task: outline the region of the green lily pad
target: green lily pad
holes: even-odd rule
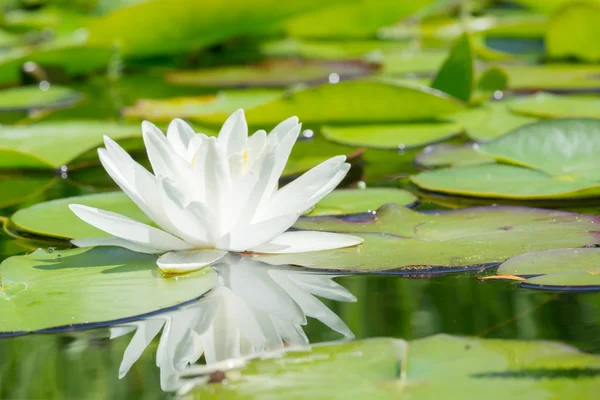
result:
[[[226,7],[218,0],[199,1],[173,0],[166,4],[161,0],[151,0],[142,2],[136,2],[117,9],[104,16],[93,21],[88,25],[89,35],[89,46],[110,47],[118,43],[121,52],[128,57],[136,57],[179,54],[194,50],[196,51],[224,41],[229,38],[252,34],[262,31],[267,31],[283,20],[309,10],[317,10],[330,4],[315,0],[308,0],[283,3],[275,0],[257,0],[252,2],[238,1],[231,3]]]
[[[509,258],[524,253],[558,248],[588,246],[599,242],[596,216],[522,207],[483,207],[422,213],[396,205],[388,205],[379,209],[376,215],[350,218],[336,217],[310,217],[299,220],[294,227],[299,229],[342,232],[363,237],[366,241],[360,246],[335,250],[295,254],[266,255],[257,257],[260,261],[275,265],[290,264],[326,270],[366,272],[385,271],[408,274],[462,270],[480,268],[504,261]]]
[[[139,125],[128,125],[109,122],[89,120],[72,120],[70,121],[46,122],[30,125],[4,126],[0,131],[0,167],[7,168],[58,168],[69,163],[85,152],[102,145],[104,134],[116,140],[134,137],[141,137],[141,130]]]
[[[451,49],[448,57],[445,61],[438,73],[431,86],[433,88],[449,94],[464,102],[469,102],[470,98],[475,86],[474,67],[474,56],[469,34],[462,34],[455,42]]]
[[[30,332],[103,326],[177,306],[198,298],[213,286],[215,279],[214,273],[206,270],[175,277],[161,277],[156,266],[156,257],[117,248],[107,247],[103,248],[86,248],[66,250],[39,250],[24,256],[14,256],[0,263],[0,301],[2,312],[0,316],[0,335],[22,334]]]
[[[221,117],[221,124],[229,114],[240,108],[246,109],[258,106],[272,100],[280,97],[282,91],[276,90],[252,89],[254,90],[238,90],[224,91],[214,95],[209,95],[182,97],[163,99],[139,99],[133,106],[122,109],[122,114],[127,117],[157,121],[168,122],[175,118],[200,118],[216,114],[220,115],[215,122]]]
[[[600,61],[600,50],[597,45],[596,38],[600,36],[600,4],[576,4],[566,6],[553,15],[549,23],[545,38],[545,45],[549,56],[556,58],[561,58],[574,57],[587,62],[596,62]],[[565,32],[570,32],[566,36]]]
[[[51,85],[45,90],[37,86],[29,86],[12,88],[0,90],[0,112],[14,112],[67,107],[77,103],[82,98],[80,94],[68,88]]]
[[[600,289],[600,248],[565,248],[525,254],[510,259],[502,264],[497,271],[499,275],[515,276],[525,278],[521,281],[524,286],[546,289],[556,288],[561,289]]]
[[[309,214],[309,216],[351,214],[352,213],[373,212],[385,204],[392,204],[409,205],[417,201],[417,198],[411,193],[405,190],[393,188],[367,188],[365,189],[339,189],[334,191],[321,200]]]
[[[415,163],[419,166],[429,168],[448,166],[456,167],[470,165],[478,165],[491,163],[495,163],[495,159],[492,157],[476,150],[472,143],[463,145],[443,144],[429,145],[415,157]]]
[[[516,114],[509,110],[507,101],[493,101],[485,103],[481,106],[467,109],[449,116],[450,119],[460,124],[464,127],[466,135],[476,141],[484,141],[497,138],[510,132],[524,125],[537,121],[537,118],[530,117]]]
[[[432,75],[441,68],[448,56],[448,52],[444,50],[429,49],[425,50],[405,49],[406,50],[389,53],[384,53],[382,59],[382,65],[381,74],[388,76],[401,76],[411,74],[428,75]]]
[[[388,125],[373,125],[340,127],[326,126],[321,129],[322,133],[328,140],[352,146],[382,149],[390,149],[403,150],[423,146],[430,143],[437,142],[450,138],[459,134],[462,130],[462,126],[456,123],[423,123]]]
[[[370,38],[375,36],[379,28],[393,23],[418,11],[431,2],[431,0],[415,0],[408,2],[399,2],[392,0],[380,0],[375,3],[367,0],[345,2],[312,12],[306,13],[292,19],[286,23],[286,31],[291,37],[324,38],[341,38],[345,39],[352,38]]]
[[[510,102],[509,107],[512,112],[529,116],[541,118],[600,118],[600,98],[593,96],[571,95],[557,95],[541,92],[534,95],[516,99]]]
[[[548,64],[544,65],[507,65],[503,68],[508,72],[510,88],[516,90],[566,90],[589,89],[600,88],[600,66],[596,65],[574,64]]]
[[[274,125],[292,115],[297,115],[304,124],[365,124],[404,122],[409,121],[413,122],[432,121],[461,109],[464,105],[450,96],[431,88],[415,85],[399,85],[388,82],[368,80],[357,80],[323,85],[289,93],[264,104],[246,110],[247,119],[250,124],[260,126]],[[221,123],[226,116],[222,114],[204,118],[195,118],[200,122]]]
[[[358,59],[372,52],[382,52],[386,55],[390,53],[394,53],[408,49],[407,44],[402,42],[386,41],[372,39],[370,40],[357,40],[349,41],[341,39],[338,41],[330,40],[326,41],[318,40],[303,40],[290,38],[265,41],[259,45],[261,53],[268,57],[299,57],[303,59],[330,60],[338,60]],[[440,52],[441,56],[440,65],[446,55],[446,52]]]
[[[221,88],[250,87],[284,87],[289,85],[302,83],[311,84],[327,82],[331,74],[337,74],[337,79],[344,79],[353,78],[370,74],[375,68],[371,65],[358,61],[351,62],[319,61],[282,60],[269,60],[255,65],[233,66],[223,66],[209,69],[192,71],[178,71],[167,73],[166,78],[169,83],[191,86]]]
[[[0,172],[0,209],[8,206],[20,203],[44,192],[56,183],[57,178],[51,174],[23,174]]]
[[[508,88],[508,81],[509,79],[508,74],[502,67],[494,66],[485,70],[478,79],[474,92],[471,97],[471,104],[481,104],[487,100],[499,91],[502,91]]]
[[[369,398],[382,399],[396,399],[405,397],[418,400],[448,397],[448,393],[460,393],[462,399],[476,399],[480,398],[534,400],[552,398],[586,399],[594,397],[600,380],[598,370],[600,359],[597,355],[587,354],[560,343],[545,341],[528,341],[459,337],[444,335],[436,335],[422,339],[407,341],[397,339],[381,338],[349,342],[327,343],[270,354],[247,361],[235,371],[224,370],[226,383],[199,384],[184,398],[189,399],[240,399],[287,398],[301,397],[359,399]],[[265,378],[278,385],[264,385]],[[191,370],[187,375],[194,376],[193,371],[201,372],[200,368]]]
[[[446,169],[424,172],[410,178],[413,183],[423,189],[431,191],[479,197],[523,199],[558,199],[592,197],[600,196],[600,177],[598,173],[600,162],[595,155],[600,145],[600,120],[584,119],[558,119],[537,122],[520,128],[493,141],[479,145],[479,150],[493,157],[499,162],[513,164],[518,166],[496,164]]]

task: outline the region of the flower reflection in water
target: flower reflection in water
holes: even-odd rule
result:
[[[285,266],[276,267],[244,257],[231,254],[220,262],[210,267],[218,274],[217,283],[202,299],[192,305],[169,313],[111,328],[111,339],[136,330],[125,352],[119,373],[121,378],[125,375],[157,334],[162,330],[156,356],[157,365],[160,369],[161,388],[166,391],[176,390],[180,384],[179,374],[203,355],[208,364],[232,358],[280,349],[287,345],[306,345],[309,341],[303,330],[308,317],[316,318],[333,330],[350,339],[354,335],[342,320],[319,300],[316,296],[338,301],[353,302],[357,299],[347,290],[333,281],[334,275],[327,275]]]

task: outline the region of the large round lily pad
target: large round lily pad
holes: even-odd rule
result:
[[[327,82],[331,74],[336,74],[338,79],[347,79],[367,75],[374,71],[374,66],[361,62],[308,61],[290,60],[284,59],[280,60],[269,60],[255,65],[233,66],[224,66],[204,70],[178,71],[167,73],[166,78],[169,83],[191,86],[221,88],[250,87],[283,87],[294,84],[311,84]]]
[[[172,277],[161,276],[156,264],[156,257],[111,247],[63,250],[39,250],[24,256],[14,256],[0,263],[0,335],[20,334],[29,332],[54,330],[60,327],[68,330],[106,325],[173,307],[198,298],[212,287],[216,276],[209,270],[199,271],[182,276]]]
[[[560,343],[544,341],[526,341],[476,338],[437,335],[411,341],[383,338],[337,343],[327,343],[256,358],[246,362],[236,371],[225,370],[226,383],[199,384],[186,398],[191,399],[249,399],[280,398],[309,397],[356,399],[372,398],[381,399],[409,398],[418,400],[449,397],[448,393],[459,393],[462,399],[477,400],[483,397],[498,400],[502,399],[537,400],[552,398],[586,399],[595,397],[600,380],[600,359],[597,355],[587,354]],[[211,370],[200,367],[191,369],[187,376]],[[279,384],[264,385],[265,379]]]
[[[522,284],[526,286],[544,289],[559,289],[600,290],[600,248],[565,248],[524,254],[510,259],[502,264],[497,271],[499,275],[514,278],[521,277]]]
[[[358,147],[363,147],[385,149],[403,150],[423,146],[430,143],[437,142],[450,138],[459,134],[462,130],[462,126],[456,123],[433,122],[429,123],[424,123],[385,125],[373,125],[337,127],[329,126],[323,127],[321,131],[328,140],[335,142]]]
[[[133,125],[91,120],[74,120],[68,121],[46,122],[30,125],[3,126],[0,130],[0,167],[7,168],[57,168],[68,164],[80,155],[91,149],[101,146],[105,135],[117,140],[134,137],[141,137],[141,129],[138,124]]]
[[[541,92],[534,95],[513,100],[509,105],[510,110],[515,113],[541,118],[600,118],[600,98],[596,96],[568,95],[557,95]]]
[[[600,120],[584,119],[558,119],[542,121],[527,125],[493,141],[479,145],[479,150],[501,162],[517,165],[490,164],[479,167],[463,167],[424,172],[411,177],[411,181],[421,188],[430,191],[480,197],[522,199],[578,198],[600,196],[600,160],[596,156],[600,146]]]
[[[299,229],[344,232],[363,237],[366,241],[357,247],[309,253],[259,256],[260,260],[274,265],[291,264],[320,269],[366,272],[381,271],[410,274],[426,272],[437,272],[480,268],[498,263],[516,255],[531,252],[566,247],[579,247],[600,243],[597,232],[598,217],[558,211],[520,207],[483,207],[428,213],[417,212],[404,207],[389,205],[381,208],[376,215],[345,218],[337,217],[313,217],[300,219],[295,226]]]
[[[556,58],[562,58],[575,57],[581,60],[592,63],[600,61],[600,50],[597,45],[597,37],[600,36],[600,5],[585,4],[585,2],[575,2],[559,10],[553,15],[549,22],[545,38],[545,45],[549,56]],[[566,36],[565,32],[570,32]]]
[[[57,178],[51,174],[44,173],[28,174],[10,173],[2,172],[0,175],[0,208],[20,203],[45,191],[56,183]]]
[[[496,159],[486,154],[478,151],[474,148],[474,144],[470,143],[462,145],[448,144],[442,143],[428,146],[415,157],[415,164],[422,167],[431,168],[446,166],[451,166],[453,167],[471,165],[478,165],[490,163],[494,163]]]

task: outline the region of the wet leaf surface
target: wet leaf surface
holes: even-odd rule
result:
[[[469,143],[464,145],[439,144],[428,146],[421,152],[415,156],[415,163],[421,167],[431,168],[447,166],[458,167],[458,166],[477,165],[495,163],[495,159],[492,157],[476,150],[473,143]]]
[[[14,112],[47,109],[52,109],[66,107],[76,104],[81,99],[81,95],[75,91],[71,89],[54,85],[50,85],[44,90],[37,86],[26,86],[0,90],[0,112]]]
[[[450,211],[418,212],[403,207],[391,205],[380,209],[375,216],[369,215],[357,216],[352,218],[320,217],[305,218],[298,221],[295,227],[300,229],[351,233],[363,237],[365,242],[357,247],[309,253],[259,256],[260,260],[274,265],[291,264],[312,268],[362,272],[385,271],[407,274],[450,271],[481,268],[504,261],[513,256],[530,252],[566,247],[580,247],[599,243],[596,230],[598,221],[596,216],[522,207],[488,207],[468,208]]]
[[[334,191],[321,200],[316,206],[308,215],[310,216],[347,214],[367,212],[374,212],[383,205],[390,204],[409,205],[416,202],[417,198],[412,194],[406,190],[391,188],[368,188],[364,189],[339,189]]]
[[[2,310],[0,317],[0,336],[40,331],[70,330],[74,328],[94,327],[111,325],[117,320],[129,319],[180,305],[188,301],[196,299],[209,290],[216,277],[209,271],[200,271],[182,276],[172,277],[161,276],[156,267],[156,257],[117,248],[106,247],[65,250],[39,250],[24,256],[13,256],[0,263],[0,302]]]
[[[516,99],[509,104],[509,108],[512,112],[524,115],[540,118],[600,118],[600,98],[594,96],[572,95],[556,95],[549,93],[540,92],[535,95]]]

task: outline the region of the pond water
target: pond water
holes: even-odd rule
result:
[[[312,0],[285,3],[268,0],[237,2],[225,10],[217,0],[77,1],[13,1],[0,5],[5,17],[0,23],[0,283],[0,399],[414,398],[593,399],[600,389],[600,103],[600,54],[594,41],[600,14],[598,1],[393,1],[356,1],[327,4]],[[99,162],[97,148],[111,146],[110,136],[144,167],[158,175],[141,135],[141,120],[153,121],[164,132],[175,117],[185,119],[195,131],[215,136],[227,117],[242,107],[252,134],[297,114],[304,126],[279,180],[280,188],[333,156],[345,155],[351,168],[337,189],[321,200],[291,227],[291,232],[320,231],[352,235],[364,242],[341,248],[285,254],[236,249],[201,270],[170,275],[154,254],[101,245],[76,247],[69,241],[111,236],[76,217],[68,205],[72,203],[113,211],[153,227],[165,228],[124,194]],[[137,183],[146,176],[127,163],[122,173]],[[243,152],[243,176],[248,170],[249,148]],[[153,195],[167,205],[162,185]],[[576,32],[582,36],[566,41],[564,32]]]

